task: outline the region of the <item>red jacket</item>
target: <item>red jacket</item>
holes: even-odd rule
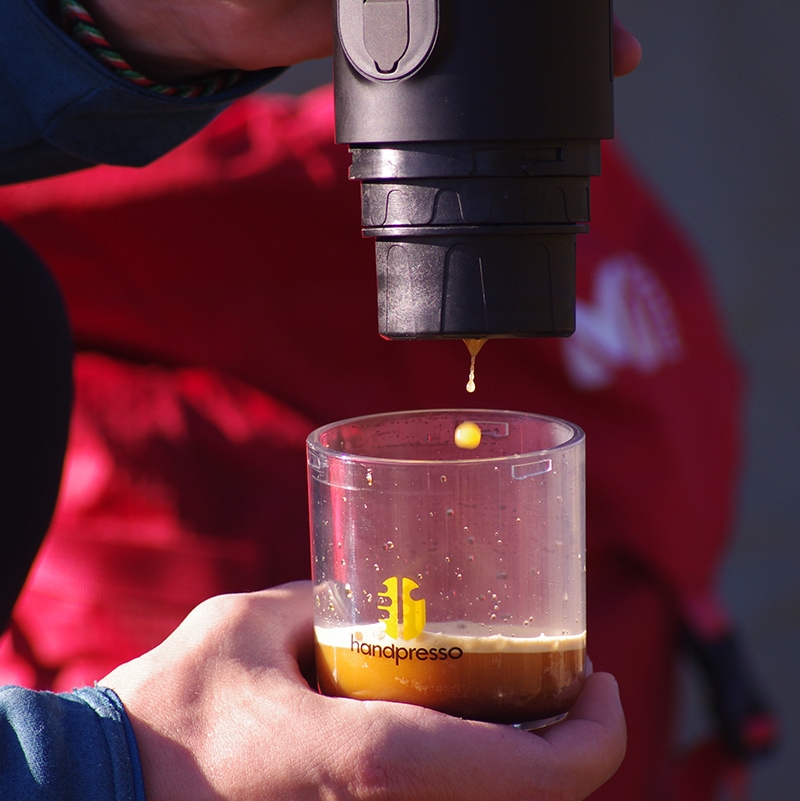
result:
[[[720,560],[729,539],[738,483],[741,385],[698,254],[611,143],[604,147],[602,177],[592,180],[592,231],[578,239],[578,332],[568,340],[493,341],[477,358],[477,392],[465,394],[469,356],[460,342],[385,342],[376,333],[376,297],[372,243],[360,237],[359,186],[347,181],[347,148],[332,144],[332,96],[327,87],[298,100],[261,95],[239,101],[199,135],[146,169],[104,168],[0,190],[0,214],[41,253],[63,288],[77,342],[77,403],[62,499],[45,551],[14,616],[15,646],[6,640],[0,677],[60,689],[93,678],[160,641],[195,603],[214,593],[252,589],[308,575],[308,553],[303,442],[310,428],[340,418],[392,409],[475,405],[550,413],[577,422],[587,433],[589,648],[595,667],[618,675],[630,727],[629,755],[617,776],[595,796],[620,801],[656,798],[670,780],[677,633],[688,613],[713,597]]]

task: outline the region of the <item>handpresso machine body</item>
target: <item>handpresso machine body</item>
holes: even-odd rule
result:
[[[600,139],[613,137],[613,20],[610,0],[335,0],[334,75],[337,141],[349,144],[352,156],[350,177],[362,183],[362,233],[375,238],[379,333],[389,339],[568,336],[575,328],[575,237],[589,228],[589,179],[600,172]]]

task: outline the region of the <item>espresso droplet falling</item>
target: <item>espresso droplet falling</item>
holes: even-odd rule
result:
[[[463,449],[474,450],[480,445],[482,434],[480,427],[475,422],[465,421],[457,426],[454,433],[454,441],[457,447]]]
[[[468,380],[466,387],[467,392],[472,393],[475,391],[475,367],[476,357],[486,341],[485,337],[482,339],[463,339],[471,358]]]

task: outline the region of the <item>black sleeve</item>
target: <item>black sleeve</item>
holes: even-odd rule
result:
[[[0,224],[0,627],[5,628],[15,601],[49,525],[57,498],[66,446],[72,402],[72,344],[65,308],[56,284],[36,254],[7,228]]]

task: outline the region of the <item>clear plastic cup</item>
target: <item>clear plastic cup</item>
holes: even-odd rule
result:
[[[318,682],[321,691],[330,695],[414,703],[463,717],[533,727],[565,714],[578,694],[585,675],[585,502],[584,433],[575,425],[555,418],[511,411],[449,409],[399,412],[345,420],[315,430],[307,440]]]

